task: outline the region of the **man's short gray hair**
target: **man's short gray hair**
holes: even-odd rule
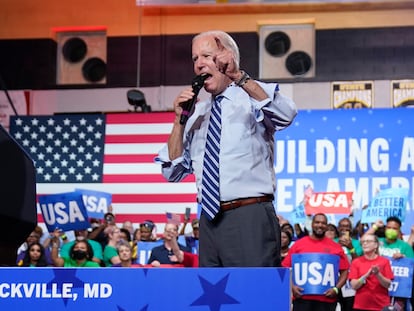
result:
[[[219,30],[213,30],[209,31],[203,32],[197,35],[193,38],[193,41],[199,38],[207,36],[211,36],[219,38],[224,47],[232,51],[234,56],[234,58],[237,68],[239,68],[240,64],[240,55],[239,48],[237,44],[233,38],[227,33],[223,31]]]

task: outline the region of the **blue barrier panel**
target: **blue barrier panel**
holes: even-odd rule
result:
[[[0,310],[40,310],[40,308],[52,308],[49,310],[112,310],[116,311],[123,310],[157,311],[166,310],[222,311],[243,310],[290,310],[290,274],[288,268],[79,268],[0,268]]]

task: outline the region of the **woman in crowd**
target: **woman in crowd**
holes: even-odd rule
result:
[[[354,259],[351,263],[350,271],[348,277],[351,283],[352,288],[356,290],[354,305],[354,310],[375,310],[379,311],[390,304],[390,298],[388,293],[388,289],[394,276],[391,267],[389,259],[383,257],[378,254],[379,242],[377,236],[372,234],[364,234],[360,240],[363,250],[363,255]]]
[[[332,239],[339,238],[339,232],[337,228],[334,224],[330,223],[327,226],[327,231],[325,232],[325,236]]]
[[[287,231],[281,231],[281,258],[282,262],[283,260],[286,256],[288,254],[289,248],[290,245],[292,241],[292,237],[290,232],[286,230]]]
[[[105,233],[108,239],[108,242],[104,249],[103,256],[103,261],[105,266],[108,267],[112,266],[113,264],[117,264],[121,263],[121,261],[118,254],[117,248],[121,240],[121,232],[119,228],[115,226],[111,225],[105,229]]]
[[[132,241],[132,257],[135,261],[138,257],[138,248],[137,244],[140,240],[141,242],[141,233],[140,228],[136,228],[133,234]]]
[[[24,258],[20,261],[18,265],[24,267],[44,267],[49,266],[45,253],[45,249],[42,244],[38,242],[33,242],[35,243],[30,244],[26,252]]]
[[[117,248],[118,255],[121,263],[113,264],[112,267],[139,267],[142,265],[135,263],[135,262],[132,256],[132,249],[130,244],[125,242],[121,242]]]
[[[69,252],[69,257],[59,257],[58,253],[59,247],[59,241],[54,239],[52,243],[52,251],[51,253],[53,262],[56,267],[100,267],[100,265],[92,260],[93,256],[93,252],[92,248],[89,243],[85,240],[76,240],[74,244],[71,248]]]

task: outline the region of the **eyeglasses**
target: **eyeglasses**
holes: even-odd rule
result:
[[[376,242],[375,240],[361,240],[360,243],[362,244]]]

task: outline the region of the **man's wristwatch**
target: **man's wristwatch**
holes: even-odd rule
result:
[[[246,83],[247,81],[251,79],[250,77],[245,71],[241,70],[242,76],[239,81],[235,82],[236,86],[241,87],[243,87]]]

